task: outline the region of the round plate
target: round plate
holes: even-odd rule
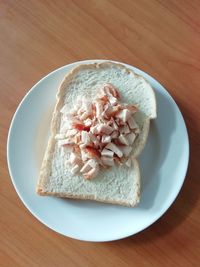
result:
[[[142,184],[141,201],[138,206],[134,208],[130,208],[87,201],[72,200],[53,197],[38,196],[35,192],[36,185],[43,156],[49,133],[50,122],[53,108],[55,103],[55,97],[58,87],[66,73],[72,68],[79,64],[93,63],[102,60],[88,60],[67,65],[56,70],[51,73],[38,82],[26,95],[19,106],[13,118],[9,131],[7,147],[7,157],[10,175],[15,188],[19,196],[24,204],[35,217],[44,224],[55,231],[62,234],[76,239],[88,241],[109,241],[123,238],[135,234],[149,226],[157,220],[168,209],[175,199],[181,188],[186,174],[189,156],[189,146],[187,130],[182,116],[175,102],[166,90],[157,81],[141,70],[125,64],[124,65],[132,69],[137,73],[143,75],[150,83],[155,90],[157,101],[157,119],[153,120],[151,124],[150,132],[146,146],[139,159],[141,170]]]

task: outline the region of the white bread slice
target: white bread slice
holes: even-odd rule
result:
[[[139,164],[135,158],[141,153],[148,135],[150,120],[156,117],[156,103],[154,91],[146,80],[132,71],[128,69],[123,65],[105,61],[107,62],[80,65],[67,74],[58,91],[57,96],[57,102],[55,107],[51,124],[51,134],[42,164],[39,180],[36,191],[40,195],[53,195],[61,197],[96,200],[101,202],[117,204],[134,207],[139,202],[140,196],[140,175]],[[96,178],[90,181],[86,180],[80,175],[72,175],[66,163],[66,155],[63,151],[63,148],[59,148],[54,137],[59,132],[62,121],[60,110],[65,103],[69,106],[69,110],[72,108],[78,97],[86,97],[91,99],[96,96],[99,87],[104,83],[111,83],[117,88],[121,95],[122,102],[135,104],[140,108],[136,120],[139,126],[141,132],[138,137],[135,143],[132,158],[132,164],[131,168],[116,166],[106,170],[101,170]]]

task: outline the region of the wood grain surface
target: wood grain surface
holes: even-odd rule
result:
[[[128,0],[102,0],[90,1],[86,0],[58,1],[22,1],[1,0],[0,5],[0,124],[1,141],[0,148],[0,267],[19,266],[71,266],[105,266],[109,267],[148,266],[199,266],[200,261],[200,131],[200,1],[196,0],[172,1],[141,0],[136,1]],[[11,182],[7,167],[6,154],[6,144],[8,131],[11,119],[18,105],[26,93],[38,80],[51,71],[61,66],[78,60],[97,59],[111,59],[128,63],[137,67],[147,72],[163,84],[174,98],[182,111],[188,128],[190,140],[190,159],[189,168],[185,182],[179,196],[164,216],[155,223],[151,227],[136,235],[126,239],[107,243],[94,243],[77,241],[60,235],[47,228],[29,213],[20,200]]]

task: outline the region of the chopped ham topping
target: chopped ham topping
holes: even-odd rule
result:
[[[97,133],[100,134],[107,134],[108,135],[112,133],[113,132],[113,128],[111,126],[101,123],[103,124],[99,124],[97,128]]]
[[[89,163],[89,161],[87,161],[81,169],[80,172],[83,173],[88,171],[92,168],[91,167]]]
[[[104,102],[102,101],[97,101],[94,103],[96,110],[96,115],[97,119],[99,117],[101,117],[103,111],[104,105],[103,107]]]
[[[114,105],[118,103],[118,102],[117,98],[116,98],[111,95],[109,96],[108,97],[109,101],[111,105]]]
[[[87,118],[84,122],[85,127],[89,127],[88,128],[92,125],[92,120],[88,118],[88,120]]]
[[[117,124],[113,118],[112,116],[111,119],[111,125],[114,127],[112,128],[118,131],[119,129],[118,125]]]
[[[130,129],[126,123],[124,126],[119,127],[119,132],[122,134],[126,134],[130,133]]]
[[[118,99],[120,98],[119,91],[118,93],[117,89],[111,84],[108,83],[104,85],[102,89],[104,93],[108,96],[112,96]]]
[[[127,133],[126,137],[128,141],[128,145],[132,145],[136,137],[136,135],[132,132],[128,134]]]
[[[135,140],[140,132],[139,127],[135,121],[134,116],[138,109],[135,105],[120,103],[120,96],[116,88],[111,84],[107,83],[102,86],[99,91],[96,98],[92,101],[83,97],[79,97],[77,101],[73,106],[73,110],[68,111],[68,105],[66,104],[61,108],[62,118],[60,132],[55,136],[58,146],[62,148],[61,153],[65,153],[69,155],[67,163],[71,165],[71,172],[73,175],[80,173],[86,180],[90,180],[98,175],[100,168],[108,168],[116,165],[120,166],[124,164],[128,167],[131,167],[131,159],[130,157]]]
[[[108,149],[104,148],[101,152],[101,154],[102,156],[113,157],[114,153],[114,152]]]
[[[71,170],[72,175],[73,174],[77,173],[80,169],[80,165],[76,164],[75,166],[74,164]]]
[[[114,133],[111,134],[111,139],[116,139],[119,135],[119,131],[116,130],[112,132]]]
[[[89,133],[86,131],[82,131],[81,134],[81,140],[82,144],[87,145],[91,144],[91,141]]]
[[[124,156],[127,157],[129,156],[132,150],[132,147],[130,146],[126,146],[122,145],[124,146],[119,146],[121,151],[122,151]]]
[[[66,131],[66,137],[68,137],[76,135],[78,131],[75,129],[70,129]]]
[[[113,158],[110,157],[102,156],[101,159],[104,166],[114,166],[114,158],[112,157]]]
[[[60,130],[60,133],[58,134],[65,134],[67,130],[71,129],[72,128],[72,124],[67,121],[65,122],[64,122]]]
[[[68,139],[64,139],[62,140],[58,140],[58,146],[68,145],[72,145],[75,144],[73,140]]]
[[[81,162],[81,160],[79,156],[74,153],[71,153],[70,155],[70,159],[69,160],[71,164],[80,164]]]
[[[121,144],[128,145],[129,145],[129,142],[126,135],[122,134],[121,133],[118,139],[121,143]]]
[[[80,118],[82,121],[87,119],[89,117],[90,113],[86,112],[85,112],[81,114],[80,117]]]
[[[118,114],[121,109],[120,105],[114,106],[108,105],[105,109],[105,116],[106,114],[107,118],[110,118],[116,116],[116,114]]]
[[[125,109],[121,110],[118,114],[117,112],[116,117],[120,119],[121,121],[125,123],[126,122],[127,122],[129,118],[130,118],[132,114],[131,111],[128,110],[128,109]]]
[[[57,134],[55,137],[56,140],[61,140],[65,138],[65,134]]]
[[[97,162],[93,159],[91,159],[87,161],[81,169],[80,172],[83,173],[88,171],[92,168],[96,168],[98,166]]]
[[[138,109],[137,108],[136,106],[130,104],[123,106],[130,111],[132,113],[136,113]]]
[[[104,144],[112,142],[111,141],[111,136],[107,135],[103,135],[101,139],[101,142]]]
[[[81,123],[75,123],[71,126],[75,128],[73,129],[77,129],[79,131],[83,131],[84,130],[89,131],[90,127],[85,125]]]
[[[97,177],[97,175],[99,171],[99,167],[95,167],[97,168],[93,168],[89,171],[85,173],[83,173],[83,175],[86,180],[90,180],[94,178],[96,175]]]
[[[138,128],[138,126],[133,117],[130,117],[127,122],[131,130],[132,129]]]
[[[123,155],[123,154],[119,147],[113,143],[112,142],[110,143],[108,145],[107,144],[105,148],[106,148],[114,152],[117,156],[121,158]]]

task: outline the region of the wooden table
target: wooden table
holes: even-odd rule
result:
[[[200,219],[200,102],[200,4],[199,0],[189,1],[158,1],[106,0],[92,1],[83,0],[65,1],[0,1],[0,106],[1,110],[0,117],[1,128],[0,157],[1,168],[0,187],[0,266],[6,267],[13,266],[108,266],[141,266],[200,266]],[[21,202],[14,189],[7,169],[6,154],[6,144],[8,129],[14,112],[27,91],[42,77],[54,69],[77,60],[98,59],[111,59],[128,63],[137,67],[147,72],[158,80],[167,88],[178,104],[184,116],[189,131],[191,151],[189,168],[184,186],[175,202],[163,217],[149,228],[134,236],[123,240],[107,243],[93,243],[77,241],[60,235],[47,228],[31,215]]]

